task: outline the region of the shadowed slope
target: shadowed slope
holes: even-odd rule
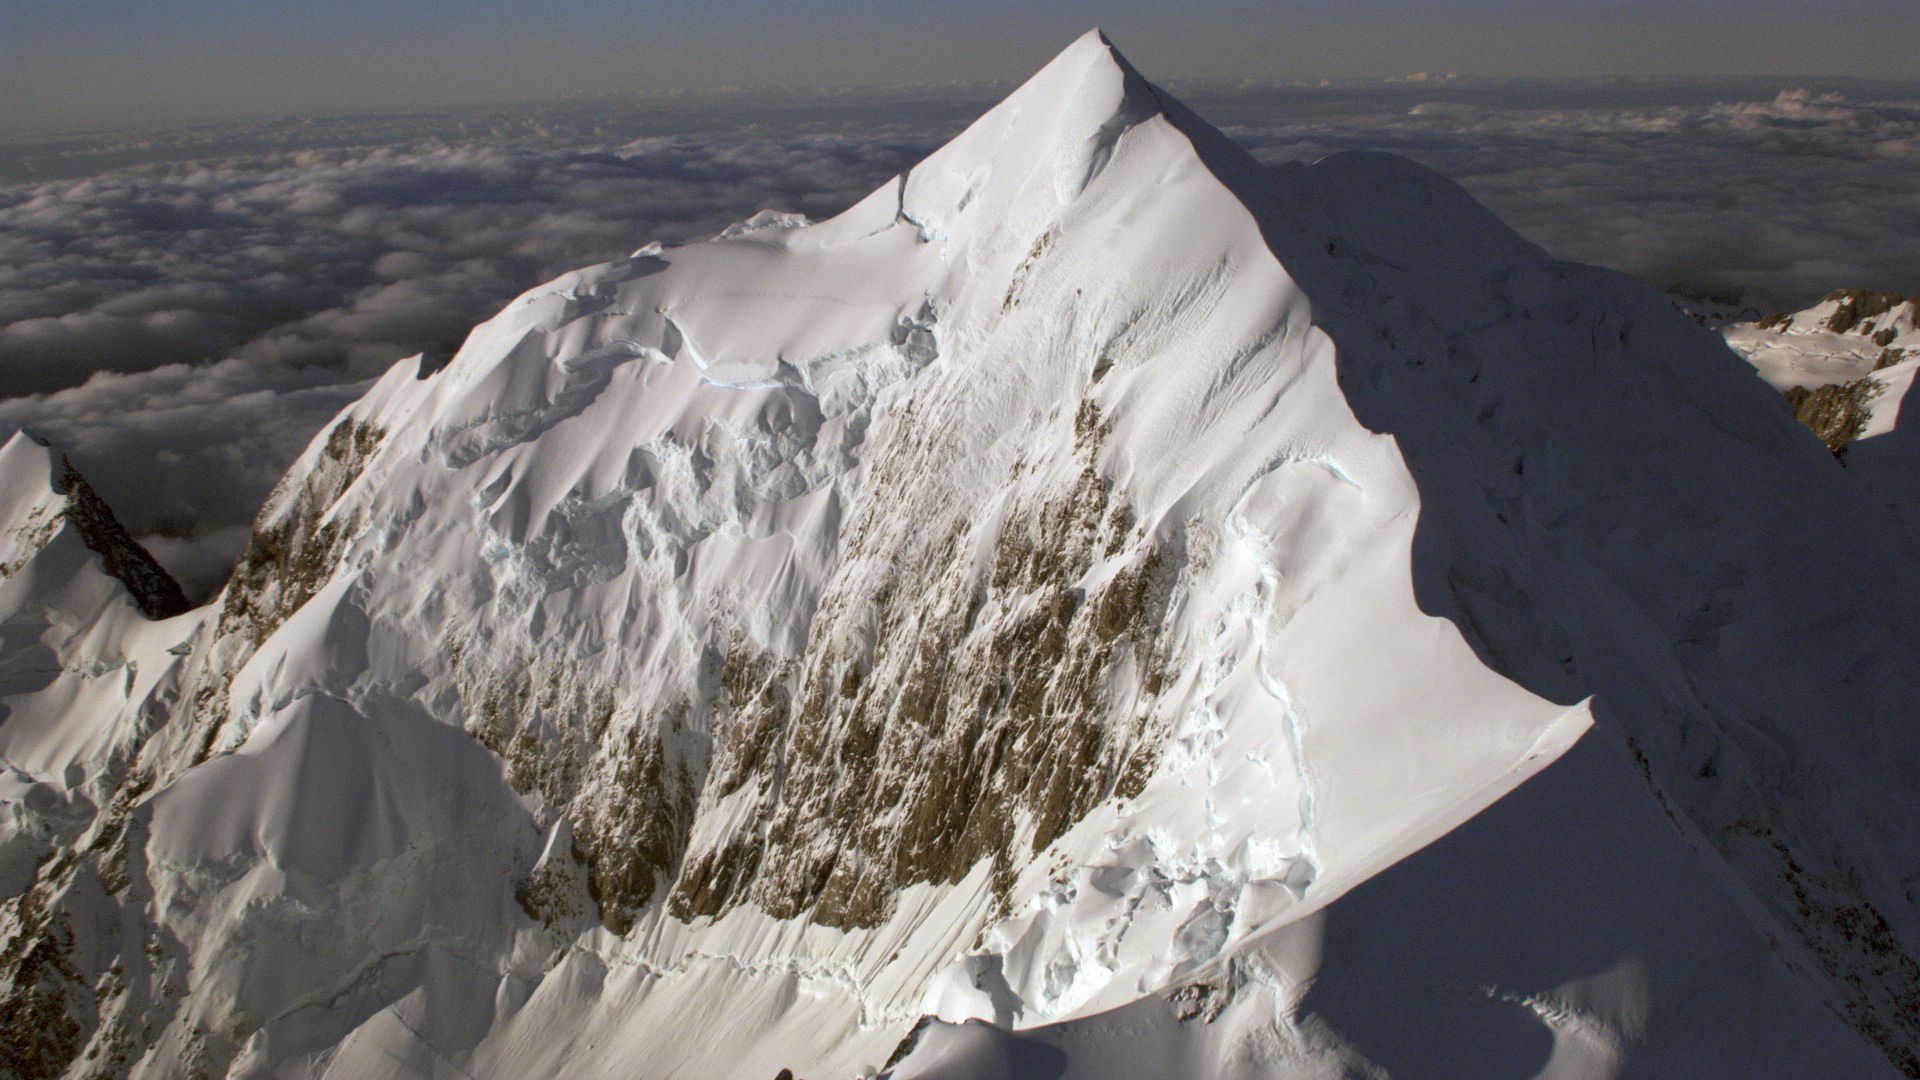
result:
[[[1315,320],[1337,343],[1341,388],[1360,421],[1395,438],[1421,492],[1412,574],[1422,609],[1452,619],[1488,665],[1557,702],[1593,696],[1595,715],[1623,735],[1657,797],[1686,832],[1725,861],[1785,938],[1788,961],[1822,983],[1829,1001],[1909,1075],[1920,1075],[1920,907],[1913,886],[1920,675],[1912,664],[1920,597],[1904,526],[1799,427],[1743,361],[1646,286],[1617,273],[1552,261],[1440,175],[1388,154],[1348,154],[1268,171],[1181,105],[1167,109],[1217,176],[1253,209],[1269,246],[1312,301]]]

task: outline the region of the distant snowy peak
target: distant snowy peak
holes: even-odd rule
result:
[[[0,476],[5,478],[0,489],[0,576],[15,574],[66,530],[97,556],[104,571],[123,585],[134,604],[149,618],[165,618],[188,611],[189,604],[179,585],[128,532],[65,455],[43,439],[23,431],[15,434],[0,450]]]
[[[1897,293],[1851,287],[1831,293],[1814,306],[1796,313],[1778,313],[1758,320],[1759,329],[1784,332],[1849,334],[1868,338],[1875,346],[1887,347],[1897,339],[1912,335],[1916,329],[1916,308],[1920,300],[1907,298]]]
[[[1797,312],[1758,316],[1750,314],[1721,322],[1719,327],[1733,348],[1751,361],[1767,381],[1780,389],[1816,387],[1855,380],[1920,355],[1920,298],[1910,299],[1895,293],[1849,288],[1832,293],[1813,306]]]
[[[1797,417],[1838,453],[1858,442],[1895,431],[1920,364],[1920,300],[1875,290],[1849,289],[1833,293],[1803,311],[1759,316],[1749,313],[1716,324],[1733,349],[1753,364],[1763,379],[1785,393]]]
[[[1920,316],[1920,299],[1875,290],[1851,289],[1836,292],[1803,311],[1733,321],[1721,328],[1730,346],[1754,365],[1761,377],[1784,393],[1796,417],[1844,461],[1850,471],[1920,535],[1920,421]]]
[[[64,471],[64,458],[45,443],[24,431],[15,434],[0,450],[0,524],[0,570],[11,575],[43,548],[59,525],[66,501],[54,483]]]

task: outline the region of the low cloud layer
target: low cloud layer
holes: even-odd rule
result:
[[[771,108],[739,103],[671,114],[579,105],[526,114],[334,119],[0,144],[0,247],[0,429],[30,425],[64,445],[138,535],[204,594],[225,572],[261,499],[300,447],[374,375],[413,352],[445,353],[514,295],[567,269],[623,255],[645,241],[697,239],[766,206],[828,217],[948,138],[983,101],[851,102]],[[1819,88],[1713,95],[1697,87],[1465,87],[1450,85],[1335,90],[1272,88],[1187,92],[1188,100],[1268,162],[1310,158],[1348,147],[1405,153],[1452,176],[1527,235],[1561,257],[1610,265],[1653,282],[1740,293],[1758,307],[1789,307],[1847,284],[1920,292],[1920,100]]]
[[[1920,292],[1920,87],[1912,100],[1856,102],[1837,92],[1789,88],[1758,101],[1727,103],[1563,106],[1505,103],[1496,95],[1476,94],[1422,101],[1361,117],[1339,115],[1300,122],[1242,117],[1230,130],[1266,161],[1308,159],[1343,148],[1383,149],[1413,157],[1454,178],[1529,238],[1559,257],[1622,269],[1662,288],[1677,285],[1736,294],[1760,308],[1797,308],[1836,288],[1856,286]]]
[[[675,241],[711,232],[765,204],[830,214],[912,159],[925,146],[888,139],[821,136],[794,140],[654,138],[608,150],[478,145],[293,154],[282,159],[123,172],[0,190],[0,398],[77,386],[95,371],[129,372],[230,357],[273,368],[325,365],[356,379],[380,371],[402,354],[455,347],[470,327],[519,291],[578,264],[616,257],[649,237]]]

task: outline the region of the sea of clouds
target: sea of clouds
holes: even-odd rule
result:
[[[64,447],[130,526],[199,595],[215,589],[246,540],[247,522],[293,455],[376,374],[415,352],[442,357],[512,296],[563,271],[625,254],[643,242],[700,239],[764,207],[829,217],[936,147],[992,100],[993,89],[868,98],[574,104],[422,115],[318,118],[0,141],[0,432],[27,425]],[[1796,307],[1835,287],[1860,285],[1920,292],[1920,87],[1615,82],[1575,84],[1383,84],[1343,87],[1186,88],[1184,97],[1265,160],[1279,162],[1361,147],[1407,154],[1453,176],[1521,231],[1559,256],[1621,268],[1655,284],[1737,295],[1758,308]]]

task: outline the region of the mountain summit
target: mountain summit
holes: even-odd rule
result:
[[[1141,77],[1093,32],[930,158],[825,223],[765,212],[715,238],[573,272],[515,299],[437,371],[403,361],[317,437],[270,498],[232,580],[208,607],[168,620],[60,617],[31,581],[0,580],[0,748],[13,810],[0,825],[0,1070],[22,1075],[848,1076],[1663,1075],[1877,1076],[1920,1073],[1914,860],[1916,542],[1719,339],[1628,278],[1552,261],[1432,172],[1377,153],[1267,169]]]

